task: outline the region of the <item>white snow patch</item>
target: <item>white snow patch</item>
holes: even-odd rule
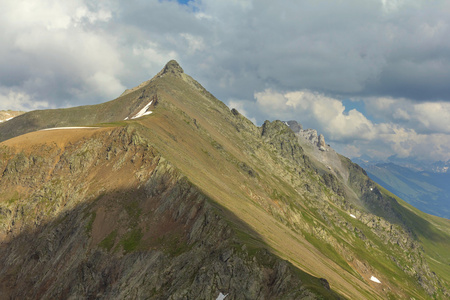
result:
[[[39,130],[42,131],[56,130],[65,129],[84,129],[89,128],[93,129],[98,128],[100,127],[56,127],[54,128],[50,128]]]
[[[153,100],[151,101],[142,109],[133,117],[130,119],[134,119],[139,118],[143,116],[148,115],[152,113],[152,111],[148,111],[147,113],[147,111],[151,104],[152,104]]]
[[[4,120],[0,120],[0,123],[2,123],[10,120],[14,118],[15,117],[11,117],[9,118]]]
[[[228,294],[225,295],[220,292],[219,296],[215,299],[218,300],[222,300],[226,298]]]
[[[373,191],[373,188],[370,188],[371,191]]]
[[[356,216],[352,214],[350,214],[351,217],[356,219]]]
[[[127,117],[123,120],[128,120],[128,117]]]
[[[371,276],[370,280],[377,283],[382,283],[378,280],[380,279],[375,278],[377,277]]]
[[[289,127],[289,124],[286,122],[284,122],[285,125]]]

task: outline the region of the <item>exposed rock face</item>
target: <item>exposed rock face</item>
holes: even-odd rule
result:
[[[267,143],[271,145],[285,157],[295,163],[300,165],[304,165],[306,157],[303,154],[303,150],[296,140],[295,136],[290,130],[286,130],[286,126],[280,121],[276,121],[272,122],[266,121],[261,128],[261,136]]]
[[[324,138],[323,134],[320,134],[318,138],[318,147],[324,150],[325,150],[325,146],[326,146],[325,142],[325,138]]]
[[[156,76],[159,77],[167,74],[170,73],[173,75],[178,75],[184,73],[184,72],[180,65],[174,60],[170,60],[165,66]]]
[[[317,131],[313,129],[308,129],[304,130],[298,127],[297,125],[298,123],[294,121],[290,121],[291,123],[287,122],[288,125],[294,133],[298,136],[302,138],[312,145],[316,146],[320,151],[325,151],[327,150],[327,146],[323,134],[318,135]]]
[[[0,182],[3,191],[9,191],[12,184],[23,187],[21,198],[10,204],[2,204],[1,215],[8,220],[2,229],[4,240],[0,249],[0,298],[80,299],[84,298],[109,299],[140,298],[163,299],[214,299],[222,292],[229,295],[229,299],[278,299],[282,297],[290,299],[315,299],[315,293],[306,289],[290,264],[276,257],[263,248],[249,249],[235,237],[236,229],[229,226],[221,212],[208,203],[207,198],[138,135],[123,129],[99,134],[88,140],[76,141],[63,152],[56,147],[41,146],[40,150],[31,157],[20,153],[2,152],[10,158],[2,164],[3,175]],[[80,182],[81,178],[91,177],[96,186]],[[51,179],[44,175],[54,173]]]
[[[304,129],[306,130],[302,130],[297,134],[300,136],[304,138],[310,143],[314,145],[317,145],[318,143],[318,135],[316,130],[312,129]]]
[[[286,122],[288,123],[287,124],[291,129],[294,133],[298,133],[299,132],[303,129],[301,123],[300,125],[297,121],[291,120]]]

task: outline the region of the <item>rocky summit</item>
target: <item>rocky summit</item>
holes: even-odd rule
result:
[[[117,99],[97,105],[28,112],[0,124],[0,299],[372,299],[448,299],[450,287],[450,221],[422,213],[370,180],[362,168],[335,152],[315,130],[304,130],[298,122],[267,121],[259,128],[235,109],[230,109],[207,91],[174,61],[170,61],[156,76],[132,89],[127,90]]]

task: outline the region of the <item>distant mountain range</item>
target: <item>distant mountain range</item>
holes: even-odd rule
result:
[[[444,161],[421,161],[416,159],[410,158],[401,158],[394,156],[389,157],[385,160],[377,160],[365,155],[357,158],[352,158],[352,161],[364,167],[369,166],[380,164],[386,164],[390,163],[409,169],[413,171],[421,172],[442,173],[450,173],[450,160]]]
[[[450,173],[448,169],[449,162],[436,162],[432,164],[419,163],[407,163],[403,166],[391,162],[387,163],[378,163],[372,164],[361,160],[357,162],[364,168],[371,179],[419,209],[430,214],[450,219]]]

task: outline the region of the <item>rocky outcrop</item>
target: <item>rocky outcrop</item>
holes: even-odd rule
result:
[[[291,120],[286,122],[288,127],[295,133],[298,133],[303,129],[301,124],[294,120]]]
[[[286,158],[298,165],[303,166],[308,166],[308,158],[304,154],[302,147],[298,143],[293,132],[287,128],[285,124],[280,121],[268,122],[270,121],[265,121],[261,128],[261,136],[264,141],[269,144],[277,150],[281,156]]]
[[[325,146],[326,146],[325,142],[325,138],[324,138],[323,134],[320,134],[318,138],[318,141],[317,146],[318,146],[320,150],[325,151]]]
[[[325,142],[325,139],[323,134],[318,135],[317,131],[314,129],[307,129],[303,130],[301,125],[298,122],[294,121],[289,121],[285,123],[297,136],[303,139],[309,143],[310,144],[315,146],[321,151],[325,151],[327,150],[327,146]]]
[[[164,67],[156,76],[156,77],[160,77],[170,73],[170,74],[178,76],[184,72],[180,65],[174,60],[172,60],[168,62]]]

